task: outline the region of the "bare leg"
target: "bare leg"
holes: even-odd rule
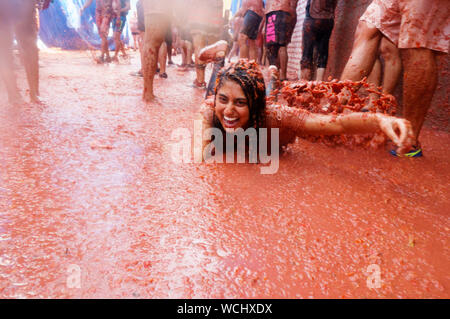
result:
[[[402,67],[401,63],[400,50],[396,47],[397,46],[385,37],[381,40],[380,51],[385,63],[385,66],[383,78],[383,91],[389,94],[393,94],[393,93],[401,75]]]
[[[414,132],[416,143],[418,143],[418,138],[431,102],[437,83],[437,71],[435,57],[435,53],[431,50],[423,48],[405,49],[401,52],[404,70],[403,83],[403,114],[406,119],[410,121]]]
[[[108,33],[110,25],[110,19],[108,18],[103,18],[101,24],[101,28],[100,35],[102,43],[101,42],[102,53],[102,57],[105,57],[107,62],[111,60],[109,52],[108,37]]]
[[[181,66],[186,66],[188,64],[187,59],[187,45],[186,43],[187,41],[182,40],[181,44],[181,48],[182,62]]]
[[[113,59],[113,60],[117,60],[118,59],[118,55],[121,48],[121,46],[120,33],[116,32],[114,32],[114,36],[113,34],[115,45],[115,53]]]
[[[234,41],[233,44],[231,51],[229,53],[227,58],[230,63],[231,58],[235,55],[236,55],[237,51],[239,46],[238,47],[238,42],[236,41]]]
[[[349,80],[358,81],[370,74],[376,59],[379,45],[382,35],[378,29],[371,25],[361,20],[358,25],[355,42],[354,42],[351,55],[345,67],[340,80]]]
[[[137,42],[137,35],[133,34],[132,37],[133,35],[133,44],[134,42],[133,46],[133,50],[136,51],[138,47]]]
[[[323,81],[325,72],[325,68],[317,68],[316,75],[316,81]]]
[[[159,57],[158,59],[160,67],[160,78],[164,74],[166,73],[167,57],[168,57],[167,50],[167,46],[166,42],[163,42],[159,50]]]
[[[372,69],[372,70],[367,79],[368,82],[373,84],[378,87],[381,83],[381,63],[379,59],[376,59],[376,60]]]
[[[142,74],[142,67],[144,63],[144,57],[143,50],[144,42],[143,40],[145,36],[145,32],[140,32],[138,36],[138,44],[140,56],[141,63],[141,67],[140,71]]]
[[[201,62],[199,58],[199,54],[200,50],[206,46],[206,36],[202,33],[194,33],[193,36],[193,41],[195,57],[196,71],[196,80],[198,84],[203,84],[205,81],[205,67],[204,69],[205,64]]]
[[[282,81],[287,79],[287,69],[288,59],[287,48],[286,46],[282,46],[279,50],[280,69],[280,80]]]
[[[301,71],[301,79],[303,80],[310,81],[311,79],[311,73],[312,75],[311,69],[307,68],[302,68]]]
[[[165,49],[169,64],[173,64],[172,57],[172,46],[171,42],[169,45],[166,41],[165,44],[166,42],[166,49]]]
[[[15,27],[16,35],[25,69],[30,91],[30,99],[34,102],[39,102],[39,55],[37,45],[37,28],[35,10],[31,1],[28,7],[24,13],[24,15]]]
[[[21,99],[19,91],[17,86],[16,77],[14,73],[13,64],[13,51],[12,47],[13,41],[13,32],[11,27],[8,23],[0,22],[0,74],[5,84],[8,94],[9,101],[12,103],[19,102]]]
[[[238,40],[240,49],[239,58],[249,58],[249,47],[247,44],[248,37],[245,34],[241,33],[240,32]]]
[[[165,33],[169,25],[169,20],[167,16],[159,14],[150,14],[152,15],[147,15],[145,20],[146,28],[144,43],[143,63],[142,67],[144,78],[144,82],[143,101],[149,102],[155,98],[153,87],[153,82],[157,67],[159,50],[164,40]]]
[[[256,44],[256,40],[249,40],[249,58],[250,60],[254,60],[256,61],[258,57],[258,53]]]
[[[382,68],[380,60],[377,58],[372,69],[372,70],[367,79],[367,82],[374,85],[374,86],[379,87],[381,84],[381,74]],[[376,101],[380,96],[376,93],[370,93],[369,96],[370,97],[366,105],[362,110],[363,111],[368,111],[374,107],[374,101]]]
[[[187,58],[187,62],[188,64],[192,64],[195,62],[192,60],[193,50],[193,44],[189,41],[185,41],[187,42],[186,45]]]

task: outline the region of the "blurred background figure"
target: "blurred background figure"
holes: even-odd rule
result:
[[[121,36],[127,21],[127,16],[130,9],[130,0],[114,0],[113,5],[114,3],[114,12],[115,14],[112,22],[114,34],[115,48],[115,54],[113,58],[114,61],[118,61],[119,52],[122,52],[122,57],[127,58],[127,56],[124,45],[121,39]]]
[[[16,78],[13,68],[13,48],[14,38],[16,39],[21,57],[26,73],[29,88],[30,100],[35,103],[39,103],[39,60],[37,42],[37,33],[38,27],[36,13],[36,5],[46,9],[51,1],[19,0],[2,0],[0,3],[0,71],[1,77],[7,89],[9,102],[14,104],[23,102],[17,85]]]
[[[239,57],[242,58],[248,58],[252,60],[256,60],[258,56],[258,52],[256,42],[258,35],[261,31],[263,25],[264,9],[264,5],[263,0],[243,0],[242,6],[240,10],[236,13],[236,17],[237,16],[243,17],[243,24],[239,36],[239,46],[240,50]]]
[[[313,61],[314,49],[317,49],[318,58],[316,74],[315,78],[318,82],[323,80],[326,68],[328,62],[329,42],[334,25],[334,16],[337,3],[337,0],[308,0],[306,7],[306,15],[303,27],[303,52],[301,62],[301,78],[308,81],[312,80],[314,65]]]
[[[142,67],[142,71],[144,79],[143,101],[149,102],[155,99],[153,84],[154,77],[157,72],[158,59],[160,62],[160,75],[165,74],[165,70],[167,53],[164,48],[167,50],[165,43],[166,36],[168,31],[171,26],[171,18],[174,5],[174,0],[167,0],[163,1],[157,0],[142,0],[144,14],[145,16],[145,28]],[[159,57],[163,57],[163,62]],[[164,49],[160,51],[161,47]]]
[[[233,57],[238,54],[239,54],[239,42],[238,42],[240,31],[242,27],[243,20],[244,20],[242,16],[237,16],[235,15],[230,21],[232,33],[232,38],[233,42],[232,47],[228,55],[228,62],[230,62]]]
[[[280,80],[283,81],[287,79],[287,69],[288,61],[287,46],[290,42],[297,19],[296,9],[298,0],[267,0],[265,8],[266,16],[265,44],[267,57],[272,70],[276,73],[278,64],[280,72],[279,71]]]
[[[113,4],[113,0],[96,0],[96,7],[95,18],[98,31],[99,35],[101,39],[101,56],[97,59],[97,63],[111,62],[109,51],[108,40],[108,35],[111,23],[114,16]],[[92,4],[93,0],[87,0],[84,5],[80,10],[80,17],[86,9],[88,7]]]
[[[137,11],[132,11],[132,12],[131,16],[129,20],[130,26],[130,30],[132,34],[133,40],[133,50],[136,51],[139,47],[140,46],[139,41],[141,40],[139,34],[138,24]]]
[[[221,28],[223,25],[223,0],[190,0],[188,5],[189,11],[189,25],[193,41],[195,58],[196,78],[194,81],[193,86],[199,88],[206,88],[205,73],[206,64],[199,59],[199,51],[209,44],[215,43],[220,38]]]

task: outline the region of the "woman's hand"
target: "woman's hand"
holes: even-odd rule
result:
[[[380,119],[379,125],[381,129],[398,147],[397,152],[400,154],[407,152],[412,146],[414,142],[414,136],[410,122],[408,120],[387,116],[381,116]]]

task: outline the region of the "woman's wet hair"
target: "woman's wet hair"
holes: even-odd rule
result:
[[[257,129],[263,126],[265,118],[264,117],[264,113],[266,105],[265,84],[263,75],[257,63],[246,59],[240,59],[240,60],[220,70],[217,76],[215,89],[214,108],[216,104],[216,97],[218,92],[224,83],[229,80],[233,81],[240,85],[247,99],[250,117],[247,127],[252,127]],[[213,123],[215,127],[220,128],[223,132],[224,130],[220,122],[214,114]]]

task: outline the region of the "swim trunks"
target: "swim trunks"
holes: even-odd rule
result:
[[[114,17],[112,21],[113,27],[113,31],[116,32],[122,33],[126,23],[126,16],[120,16],[119,18],[115,17]]]
[[[289,26],[290,18],[290,13],[283,11],[274,11],[266,14],[266,29],[265,42],[266,46],[275,45],[282,46],[286,46],[288,43],[288,33],[290,25]]]
[[[447,0],[374,0],[366,10],[360,20],[367,22],[374,26],[384,34],[384,35],[401,49],[424,48],[449,53],[450,31],[450,2]]]
[[[261,22],[262,22],[263,18],[253,11],[248,9],[244,16],[243,26],[240,32],[246,35],[247,35],[250,40],[256,40]]]
[[[326,68],[328,59],[329,49],[329,42],[334,25],[334,19],[315,19],[306,17],[304,21],[303,30],[303,50],[301,62],[301,67],[303,68],[312,69],[314,48],[318,49],[317,50],[318,55],[317,68]]]

